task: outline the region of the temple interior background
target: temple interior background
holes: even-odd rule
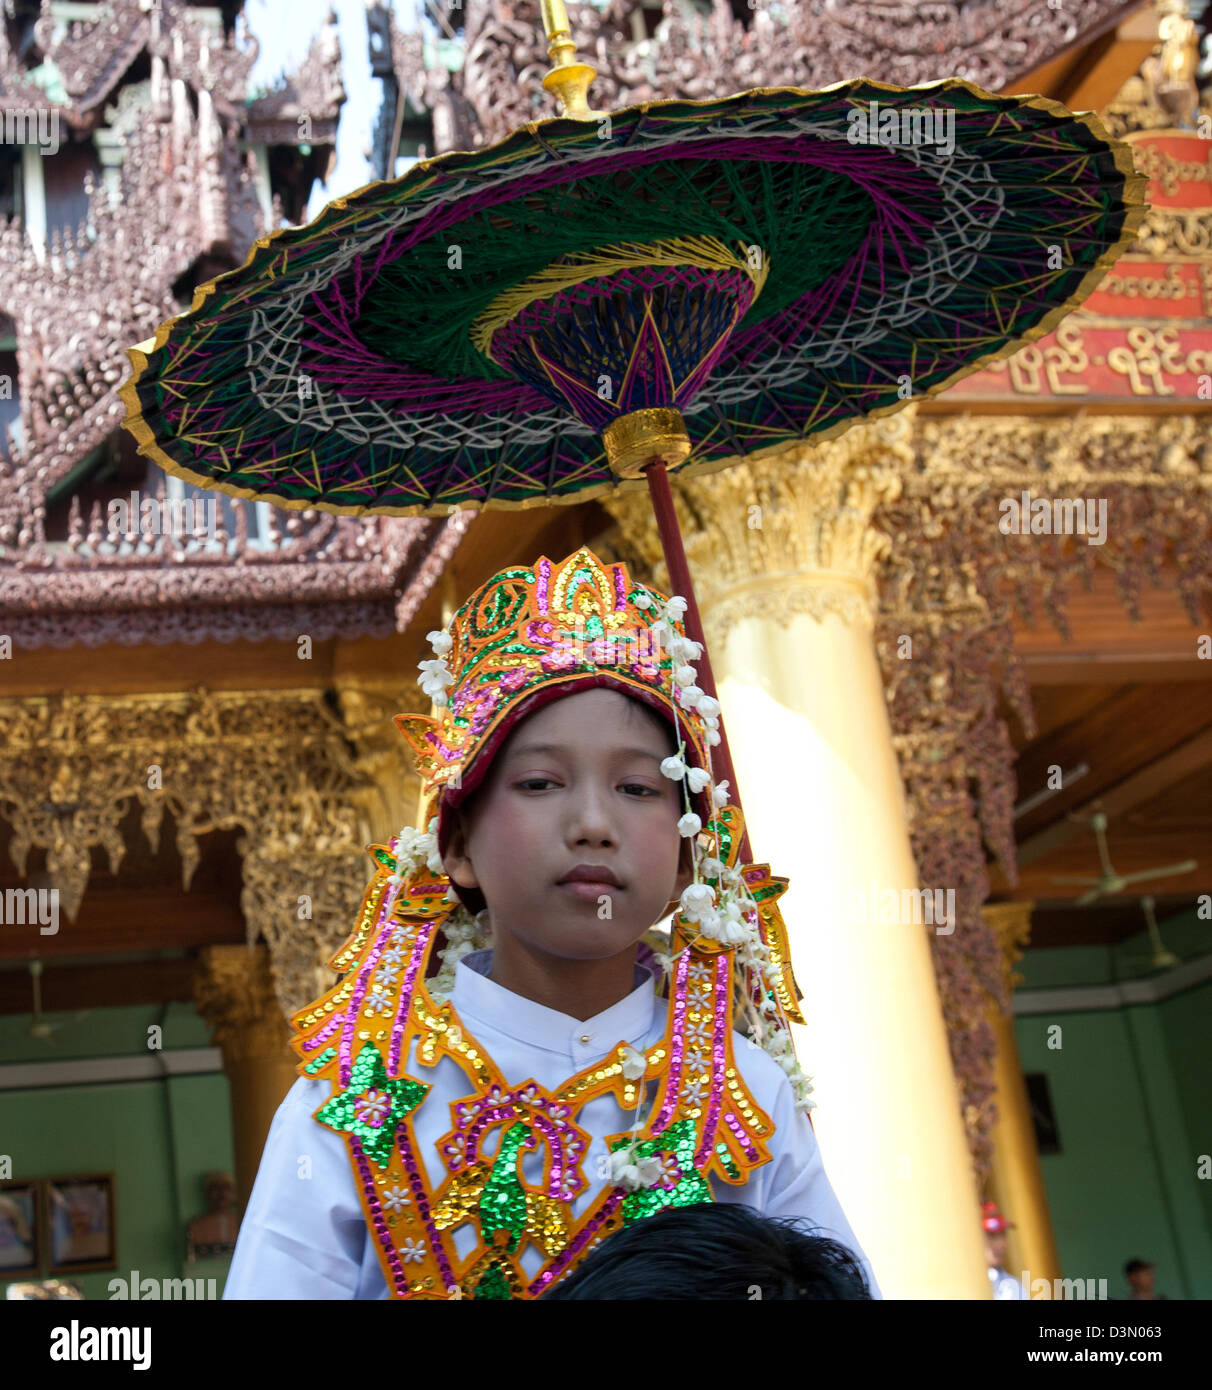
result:
[[[980,1197],[1013,1219],[1006,1267],[1044,1281],[1103,1278],[1123,1298],[1126,1259],[1154,1261],[1157,1289],[1173,1299],[1212,1298],[1212,532],[1212,81],[1204,3],[939,3],[909,18],[874,0],[836,6],[614,0],[571,8],[579,50],[594,53],[601,105],[869,76],[908,86],[958,74],[995,92],[1039,93],[1099,117],[1132,147],[1152,205],[1133,247],[1056,331],[943,393],[829,442],[673,486],[718,677],[746,709],[739,633],[757,634],[782,670],[799,787],[764,767],[758,729],[734,749],[741,785],[755,787],[754,852],[792,880],[786,909],[805,998],[804,1069],[821,1077],[817,1130],[833,1182],[890,1298],[958,1294],[924,1221],[958,1200],[978,1239]],[[668,587],[645,497],[528,511],[357,520],[221,497],[210,535],[146,538],[107,531],[108,504],[135,491],[174,500],[213,498],[150,465],[120,426],[126,348],[190,305],[194,286],[243,262],[255,237],[303,216],[316,181],[331,176],[345,92],[335,20],[321,27],[302,66],[267,91],[254,88],[242,5],[11,0],[0,17],[0,105],[55,117],[59,148],[0,143],[0,637],[0,1026],[1,1282],[61,1278],[102,1299],[115,1277],[222,1278],[270,1118],[295,1075],[284,1016],[325,989],[368,877],[364,846],[415,822],[418,786],[390,717],[429,710],[413,674],[453,603],[504,565],[585,545]],[[421,16],[370,6],[365,37],[382,107],[367,140],[379,178],[442,151],[478,147],[548,113],[537,3],[431,3]],[[906,848],[921,885],[953,892],[953,931],[925,926],[934,981],[905,983],[860,927],[846,941],[854,986],[834,998],[815,946],[836,898],[868,900]],[[908,1103],[883,1065],[942,1018],[951,1070],[933,1093],[961,1114],[973,1191],[956,1196],[899,1166]],[[904,801],[888,798],[887,823],[850,826],[854,859],[821,855],[834,787],[875,748],[893,757]],[[1103,536],[1001,526],[1024,497],[1105,502]],[[100,1212],[89,1238],[59,1238],[46,1206],[74,1187]],[[12,917],[17,891],[57,892],[58,930]],[[25,1193],[38,1189],[40,1239],[22,1229]],[[750,525],[755,504],[778,524]]]

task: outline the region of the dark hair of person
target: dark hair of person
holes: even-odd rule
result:
[[[820,1301],[870,1300],[871,1296],[860,1264],[848,1249],[832,1239],[808,1233],[792,1218],[769,1218],[742,1204],[708,1202],[668,1208],[608,1236],[573,1272],[544,1295],[546,1300],[765,1300]]]

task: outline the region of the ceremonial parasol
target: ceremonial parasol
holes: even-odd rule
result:
[[[527,124],[487,149],[442,155],[329,204],[313,222],[259,239],[243,266],[198,288],[192,307],[129,353],[134,373],[121,390],[139,451],[190,483],[287,507],[351,514],[443,515],[460,508],[515,508],[574,503],[647,486],[652,497],[673,590],[687,598],[686,632],[704,646],[699,679],[709,696],[716,692],[667,474],[694,475],[778,450],[791,440],[821,440],[933,394],[1048,332],[1089,293],[1131,241],[1146,209],[1128,145],[1109,139],[1097,117],[1039,96],[997,96],[956,78],[908,89],[859,78],[821,90],[758,89],[711,101],[655,101],[606,113],[586,105],[594,68],[576,61],[563,0],[543,0],[552,67],[543,85],[561,99],[562,116]],[[726,736],[716,751],[739,806]]]

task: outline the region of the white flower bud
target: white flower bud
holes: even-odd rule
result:
[[[712,697],[705,695],[699,701],[697,705],[698,712],[705,718],[716,718],[720,713],[721,707],[718,701]]]
[[[704,741],[707,746],[714,747],[720,744],[721,740],[721,736],[717,730],[709,727],[704,734]]]
[[[697,673],[694,667],[689,665],[684,665],[676,668],[673,673],[673,679],[678,686],[686,687],[695,683]]]
[[[445,631],[435,630],[427,633],[427,639],[430,643],[432,649],[438,658],[443,658],[450,652],[453,642],[451,635]]]
[[[688,686],[680,687],[678,692],[681,704],[688,708],[695,708],[703,696],[702,690],[694,684]]]
[[[697,768],[689,768],[686,773],[690,791],[695,794],[702,792],[710,781],[710,775],[705,769]]]
[[[677,823],[679,834],[684,837],[690,837],[698,834],[703,826],[700,817],[694,813],[688,812],[681,817]]]
[[[668,601],[665,607],[665,617],[671,623],[679,621],[683,618],[688,606],[687,600],[680,596],[673,596]]]
[[[654,606],[654,600],[650,594],[641,591],[636,593],[632,600],[634,606],[642,610],[648,610]]]
[[[729,789],[730,783],[727,779],[717,783],[712,793],[712,797],[714,804],[717,808],[721,808],[727,804],[730,793]]]
[[[621,1052],[622,1064],[622,1073],[625,1079],[633,1081],[638,1080],[644,1075],[647,1068],[647,1061],[644,1055],[629,1045],[623,1048]]]
[[[661,761],[660,768],[662,775],[671,780],[679,781],[686,775],[687,769],[685,764],[679,756],[672,755]]]

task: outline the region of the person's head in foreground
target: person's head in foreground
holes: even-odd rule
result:
[[[984,1234],[987,1265],[992,1269],[1004,1269],[1007,1255],[1007,1240],[1006,1231],[1013,1228],[1013,1223],[1001,1214],[996,1201],[987,1201],[982,1203],[982,1227]]]
[[[546,1293],[545,1300],[826,1300],[870,1300],[870,1294],[859,1266],[851,1252],[834,1240],[810,1234],[790,1219],[767,1218],[746,1205],[714,1202],[668,1207],[607,1237],[572,1273]]]
[[[1125,1278],[1132,1289],[1134,1296],[1140,1298],[1151,1298],[1154,1294],[1155,1265],[1137,1257],[1126,1262],[1124,1269]]]

